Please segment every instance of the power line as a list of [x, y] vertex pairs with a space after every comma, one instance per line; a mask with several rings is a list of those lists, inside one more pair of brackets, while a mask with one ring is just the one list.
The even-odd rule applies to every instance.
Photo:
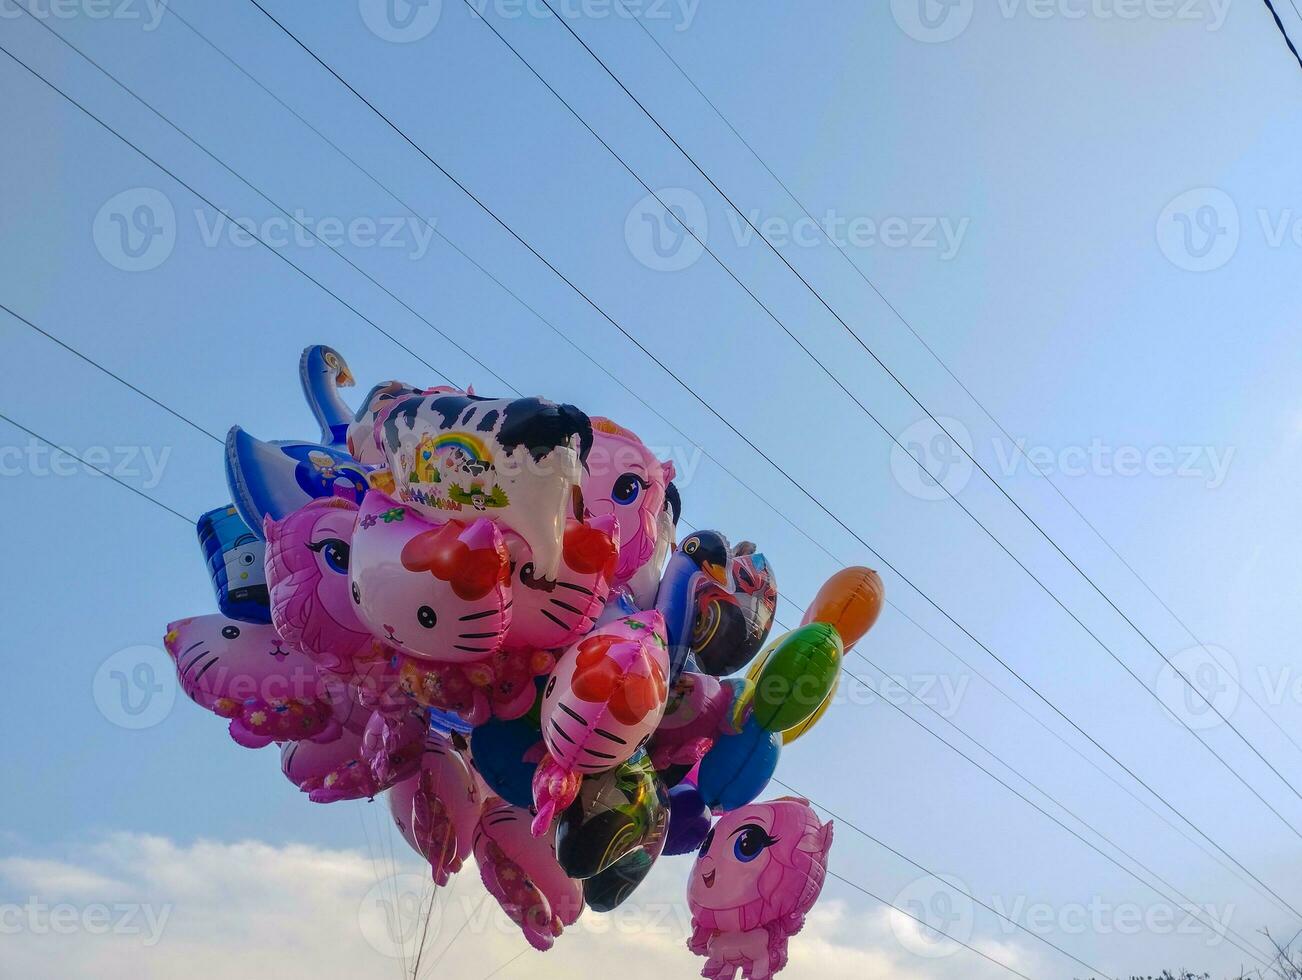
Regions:
[[[972, 391], [852, 257], [843, 243], [830, 236], [808, 207], [773, 169], [678, 61], [655, 36], [635, 11], [629, 10], [622, 0], [617, 0], [630, 17], [684, 79], [811, 223], [825, 240], [835, 248], [848, 267], [861, 279], [1000, 433], [1013, 449], [1054, 492], [1198, 646], [1206, 646], [1194, 631], [1154, 589], [1139, 572], [1064, 492], [1053, 477], [1039, 466], [977, 395]], [[1302, 752], [1302, 745], [1257, 698], [1249, 688], [1236, 679], [1235, 683], [1277, 731]], [[1298, 0], [1289, 0], [1296, 11]]]
[[868, 832], [858, 825], [833, 811], [807, 794], [794, 788], [779, 778], [773, 777], [771, 781], [797, 796], [806, 799], [810, 804], [851, 829], [861, 836], [894, 855], [926, 875], [951, 887], [967, 898], [1006, 922], [1092, 972], [1108, 977], [1105, 972], [1081, 959], [965, 890], [951, 883]]
[[134, 100], [277, 210], [289, 221], [335, 254], [423, 323], [454, 348], [472, 360], [509, 389], [519, 395], [508, 383], [441, 329], [355, 262], [337, 246], [323, 239], [311, 228], [216, 155], [184, 129], [166, 116], [84, 51], [15, 0], [18, 6], [38, 24], [98, 71]]
[[968, 637], [1016, 677], [1057, 714], [1179, 817], [1250, 876], [1256, 878], [1245, 867], [1113, 754], [1050, 701], [993, 651], [933, 600], [879, 552], [742, 432], [597, 303], [581, 288], [500, 217], [466, 186], [409, 136], [387, 115], [262, 6], [259, 0], [249, 0], [265, 17], [350, 92], [514, 238], [659, 367], [696, 401], [705, 408], [806, 497]]
[[[866, 343], [794, 265], [760, 231], [695, 159], [643, 104], [547, 0], [541, 0], [555, 18], [760, 239], [872, 359], [954, 444], [1000, 493], [1182, 680], [1302, 802], [1302, 793], [1262, 753], [1093, 580], [950, 432], [892, 369]], [[841, 391], [853, 401], [901, 451], [908, 450], [888, 427], [748, 288], [688, 224], [671, 211], [657, 192], [653, 190], [486, 18], [478, 14], [470, 0], [464, 2], [567, 109], [661, 205], [669, 215], [735, 280]], [[943, 482], [936, 484], [1071, 618], [1166, 711], [1166, 706], [1160, 695], [1124, 661], [968, 508]], [[1302, 840], [1302, 832], [1268, 801], [1184, 719], [1176, 716], [1181, 725], [1215, 757], [1233, 776]], [[922, 462], [909, 454], [924, 475], [928, 472]]]
[[[991, 750], [904, 685], [896, 684], [907, 695], [969, 741], [978, 746], [992, 758], [1122, 855], [1186, 902], [1192, 911], [1191, 915], [1205, 926], [1209, 925], [1201, 916], [1198, 905], [1191, 897], [1135, 856], [1124, 849], [1065, 804]], [[892, 700], [882, 697], [885, 703], [1021, 799], [1139, 883], [1175, 906], [1179, 904], [1170, 895], [1165, 893], [1044, 810], [951, 743], [920, 722]], [[851, 651], [886, 680], [894, 682], [883, 669], [858, 650]], [[874, 690], [859, 677], [845, 668], [845, 673], [868, 691]], [[1260, 959], [1260, 951], [1248, 949], [1236, 942], [1241, 950]], [[1251, 941], [1240, 935], [1244, 942], [1252, 946]], [[1217, 932], [1216, 926], [1211, 925], [1213, 933]], [[1226, 932], [1235, 932], [1227, 927]]]
[[[98, 124], [200, 200], [228, 219], [234, 221], [228, 213], [103, 120], [24, 62], [5, 47], [0, 46], [0, 51], [30, 74]], [[447, 383], [453, 384], [445, 375], [409, 347], [304, 270], [250, 229], [249, 234], [256, 241], [347, 309], [397, 346], [406, 352]]]
[[[1273, 4], [1272, 0], [1264, 0], [1265, 4], [1271, 15], [1280, 33], [1283, 37], [1290, 51], [1298, 63], [1300, 68], [1302, 68], [1302, 55], [1295, 46]], [[1295, 12], [1299, 11], [1295, 3], [1294, 3]], [[1302, 18], [1302, 12], [1298, 14]]]
[[120, 486], [178, 518], [191, 527], [195, 526], [196, 520], [184, 514], [111, 473], [97, 466], [69, 449], [62, 447], [40, 434], [0, 412], [0, 419], [49, 447], [53, 450], [74, 460], [99, 474], [108, 478]]
[[60, 347], [100, 371], [192, 428], [196, 431], [220, 444], [224, 444], [224, 440], [211, 431], [176, 411], [106, 367], [42, 328], [0, 301], [0, 308], [22, 323]]
[[917, 916], [889, 902], [855, 882], [844, 877], [828, 867], [826, 874], [901, 914], [918, 923], [930, 932], [936, 933], [963, 947], [995, 965], [1025, 980], [1031, 979], [1014, 968], [938, 927], [926, 922]]

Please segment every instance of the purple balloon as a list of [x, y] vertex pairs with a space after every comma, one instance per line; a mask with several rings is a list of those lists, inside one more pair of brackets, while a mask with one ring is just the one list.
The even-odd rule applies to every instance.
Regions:
[[663, 854], [673, 856], [686, 854], [697, 851], [711, 828], [711, 815], [702, 796], [696, 786], [685, 782], [670, 789], [670, 817]]

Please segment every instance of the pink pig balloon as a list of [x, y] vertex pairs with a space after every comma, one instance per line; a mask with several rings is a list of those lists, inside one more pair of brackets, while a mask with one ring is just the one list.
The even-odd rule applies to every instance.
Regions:
[[248, 748], [261, 748], [275, 741], [313, 740], [328, 741], [337, 738], [341, 730], [336, 708], [311, 659], [285, 643], [272, 626], [239, 622], [214, 614], [179, 620], [168, 625], [163, 644], [175, 662], [179, 682], [187, 696], [201, 706], [230, 721], [229, 732], [237, 743]]
[[354, 532], [359, 507], [343, 498], [323, 498], [310, 502], [279, 521], [267, 517], [264, 522], [266, 541], [266, 574], [271, 603], [272, 621], [281, 637], [313, 659], [321, 668], [344, 674], [353, 673], [353, 658], [370, 655], [378, 644], [358, 615], [350, 590], [349, 569]]
[[562, 655], [545, 690], [541, 711], [543, 736], [547, 752], [532, 782], [537, 812], [532, 829], [538, 837], [546, 833], [556, 814], [574, 801], [583, 775], [609, 770], [629, 759], [646, 743], [660, 722], [665, 709], [668, 666], [664, 618], [657, 610], [646, 611], [615, 621], [575, 643]]
[[613, 516], [618, 520], [621, 531], [619, 559], [614, 576], [614, 584], [622, 584], [630, 580], [639, 568], [653, 558], [661, 528], [659, 517], [664, 508], [667, 484], [675, 478], [673, 462], [661, 463], [634, 433], [605, 418], [592, 417], [594, 442], [581, 483], [586, 510], [595, 517]]
[[747, 980], [767, 980], [786, 966], [788, 938], [800, 931], [823, 886], [833, 835], [833, 823], [821, 824], [806, 799], [786, 798], [747, 806], [726, 814], [707, 835], [692, 871], [687, 900], [693, 916], [693, 932], [687, 948], [708, 959], [701, 976], [714, 980], [733, 980], [740, 969]]
[[352, 595], [361, 620], [386, 644], [415, 657], [444, 662], [480, 661], [500, 648], [511, 618], [510, 558], [498, 527], [483, 517], [467, 525], [456, 521], [434, 524], [414, 509], [373, 490], [361, 505], [349, 561]]
[[524, 539], [512, 532], [507, 534], [506, 543], [512, 558], [511, 578], [513, 603], [511, 624], [505, 638], [505, 645], [512, 650], [558, 649], [568, 645], [591, 630], [606, 603], [619, 559], [620, 527], [613, 514], [587, 521], [567, 520], [565, 529], [559, 571], [554, 579], [545, 579], [535, 567], [530, 549]]
[[474, 853], [485, 886], [515, 923], [520, 926], [527, 941], [537, 950], [549, 950], [565, 927], [575, 923], [583, 910], [583, 884], [567, 877], [557, 861], [553, 834], [542, 840], [531, 835], [529, 812], [493, 797], [486, 801], [474, 839]]
[[470, 854], [483, 803], [478, 782], [466, 755], [444, 736], [431, 732], [426, 735], [419, 773], [395, 786], [388, 793], [389, 806], [396, 824], [410, 845], [430, 863], [434, 881], [444, 887]]

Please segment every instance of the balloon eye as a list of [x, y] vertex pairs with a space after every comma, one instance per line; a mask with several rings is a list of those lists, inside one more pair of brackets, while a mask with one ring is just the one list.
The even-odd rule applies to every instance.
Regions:
[[685, 542], [683, 546], [683, 550], [686, 554], [690, 555], [695, 553], [699, 546], [699, 540], [693, 536]]
[[635, 502], [648, 484], [634, 473], [624, 473], [616, 481], [612, 490], [612, 499], [616, 502], [623, 505], [629, 505]]
[[432, 607], [426, 605], [420, 607], [417, 613], [417, 618], [419, 623], [423, 628], [428, 629], [434, 628], [437, 622], [437, 617], [435, 612]]
[[243, 553], [240, 558], [240, 563], [244, 565], [252, 565], [255, 560], [255, 556], [250, 553]]
[[715, 830], [712, 828], [707, 834], [700, 847], [699, 854], [703, 857], [707, 855], [715, 836]]
[[544, 696], [546, 698], [550, 698], [555, 690], [557, 683], [557, 678], [554, 674], [549, 681]]
[[343, 574], [347, 574], [350, 555], [350, 544], [338, 538], [328, 538], [316, 543], [308, 544], [309, 549], [323, 556], [327, 565], [332, 571]]
[[521, 566], [520, 573], [520, 580], [525, 583], [534, 582], [535, 572], [535, 568], [533, 562], [526, 562]]
[[240, 629], [236, 626], [232, 625], [228, 625], [222, 628], [221, 634], [225, 639], [232, 640], [238, 638], [240, 635]]
[[356, 604], [360, 604], [361, 598], [359, 586], [355, 583], [352, 583], [351, 592], [353, 600]]
[[744, 826], [738, 834], [734, 843], [734, 856], [743, 863], [749, 863], [759, 856], [765, 849], [777, 842], [767, 834], [762, 827], [754, 824]]

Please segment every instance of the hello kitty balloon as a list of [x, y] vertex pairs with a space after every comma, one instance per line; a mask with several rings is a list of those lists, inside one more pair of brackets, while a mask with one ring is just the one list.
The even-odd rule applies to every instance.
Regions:
[[466, 524], [455, 521], [432, 523], [415, 509], [374, 490], [361, 504], [349, 562], [352, 596], [360, 618], [383, 643], [411, 656], [445, 662], [481, 661], [499, 649], [511, 620], [510, 558], [497, 525], [483, 517]]
[[651, 610], [620, 619], [578, 641], [563, 654], [546, 686], [541, 708], [542, 734], [547, 751], [532, 782], [537, 813], [532, 829], [538, 837], [546, 833], [556, 815], [575, 800], [583, 775], [606, 771], [629, 759], [646, 744], [662, 718], [666, 702], [668, 659], [664, 620], [659, 611]]
[[821, 824], [807, 800], [786, 798], [747, 806], [724, 815], [705, 838], [691, 874], [687, 901], [693, 917], [693, 932], [687, 946], [692, 952], [708, 958], [701, 975], [709, 980], [734, 980], [739, 969], [747, 980], [768, 980], [786, 966], [788, 939], [803, 927], [805, 915], [813, 907], [823, 887], [833, 835], [832, 823]]
[[513, 650], [560, 649], [589, 632], [606, 604], [619, 559], [620, 526], [614, 516], [608, 515], [584, 522], [571, 519], [566, 522], [559, 571], [552, 579], [544, 577], [535, 564], [527, 542], [513, 531], [506, 534], [506, 544], [512, 560], [511, 581], [513, 602], [511, 624], [503, 643]]

